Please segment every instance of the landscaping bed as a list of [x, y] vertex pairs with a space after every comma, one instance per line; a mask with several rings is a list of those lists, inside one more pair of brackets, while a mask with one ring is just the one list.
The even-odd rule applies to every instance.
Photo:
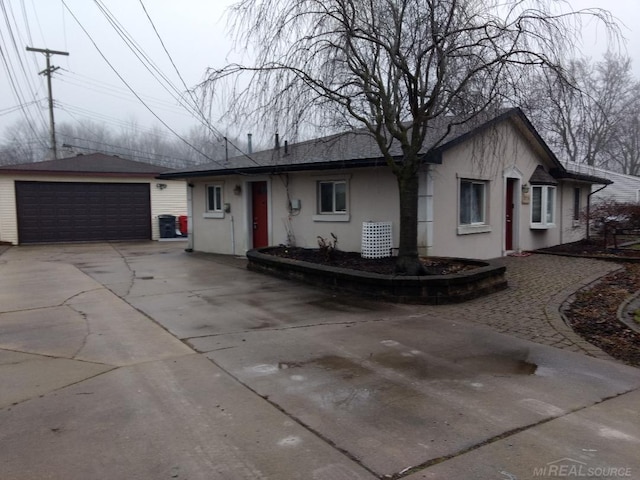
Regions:
[[630, 328], [619, 319], [620, 306], [640, 290], [640, 260], [639, 237], [632, 235], [620, 235], [616, 240], [617, 248], [613, 248], [610, 238], [606, 243], [602, 237], [599, 237], [537, 250], [541, 253], [591, 258], [619, 262], [623, 267], [622, 269], [603, 277], [593, 284], [577, 292], [563, 307], [563, 312], [570, 327], [583, 338], [618, 360], [633, 366], [640, 366], [640, 334]]
[[634, 263], [640, 261], [640, 249], [638, 249], [638, 237], [633, 236], [621, 237], [617, 249], [609, 243], [605, 246], [604, 241], [600, 238], [585, 240], [553, 246], [537, 250], [540, 253], [558, 254], [560, 255], [585, 257]]
[[440, 304], [461, 302], [506, 288], [505, 267], [490, 261], [450, 258], [426, 258], [422, 260], [428, 274], [421, 276], [402, 276], [393, 274], [395, 258], [369, 259], [362, 258], [359, 253], [334, 250], [308, 249], [281, 246], [252, 250], [247, 253], [249, 269], [307, 283], [375, 297], [391, 301], [410, 303]]
[[640, 335], [618, 319], [619, 307], [631, 296], [640, 290], [640, 264], [627, 264], [622, 270], [615, 272], [604, 277], [594, 284], [576, 293], [575, 297], [567, 304], [563, 310], [569, 324], [578, 334], [616, 359], [633, 366], [640, 366]]

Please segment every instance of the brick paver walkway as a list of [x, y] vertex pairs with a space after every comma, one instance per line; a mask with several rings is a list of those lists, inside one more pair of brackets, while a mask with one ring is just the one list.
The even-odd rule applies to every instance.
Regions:
[[571, 330], [565, 323], [559, 312], [560, 305], [577, 290], [612, 271], [620, 268], [618, 264], [597, 260], [537, 254], [527, 257], [507, 257], [499, 260], [507, 266], [508, 290], [461, 304], [440, 307], [448, 314], [469, 321], [486, 325], [500, 332], [539, 343], [603, 358], [609, 358], [604, 352], [587, 342]]
[[[598, 260], [538, 254], [525, 257], [505, 257], [497, 260], [507, 266], [508, 289], [488, 296], [460, 304], [437, 306], [419, 306], [422, 315], [440, 315], [447, 318], [457, 318], [488, 326], [496, 331], [539, 343], [586, 354], [600, 358], [610, 358], [606, 353], [584, 340], [566, 325], [559, 311], [560, 305], [576, 291], [609, 273], [622, 267], [615, 263]], [[246, 258], [204, 254], [194, 254], [215, 262], [223, 263], [242, 268], [246, 268]]]

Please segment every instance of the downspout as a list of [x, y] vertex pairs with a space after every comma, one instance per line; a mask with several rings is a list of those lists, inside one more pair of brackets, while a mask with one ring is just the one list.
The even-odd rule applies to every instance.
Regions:
[[194, 246], [194, 241], [193, 208], [193, 192], [194, 184], [187, 180], [187, 236], [188, 234], [186, 252], [193, 252]]
[[591, 218], [590, 214], [591, 196], [601, 191], [607, 187], [606, 183], [605, 185], [600, 188], [599, 189], [588, 194], [587, 198], [586, 215], [587, 219], [586, 230], [586, 237], [587, 241], [590, 240], [590, 228]]
[[236, 256], [235, 245], [235, 236], [234, 219], [233, 215], [230, 215], [231, 227], [231, 237], [232, 251], [232, 255]]

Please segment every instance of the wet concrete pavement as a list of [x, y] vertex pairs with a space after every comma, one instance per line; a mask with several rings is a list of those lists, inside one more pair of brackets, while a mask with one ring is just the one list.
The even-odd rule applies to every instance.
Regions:
[[603, 262], [553, 258], [553, 271], [547, 256], [507, 259], [510, 290], [457, 306], [413, 306], [388, 304], [323, 291], [245, 271], [243, 259], [184, 253], [180, 243], [128, 243], [10, 248], [0, 256], [0, 479], [49, 478], [317, 479], [424, 478], [554, 478], [555, 467], [608, 468], [640, 478], [640, 401], [640, 371], [614, 362], [558, 324], [557, 305], [572, 289], [615, 267]]

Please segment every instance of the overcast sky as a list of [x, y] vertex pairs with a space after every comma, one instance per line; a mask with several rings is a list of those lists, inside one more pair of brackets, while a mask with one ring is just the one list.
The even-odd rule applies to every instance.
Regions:
[[[61, 68], [53, 76], [56, 123], [71, 123], [102, 122], [117, 130], [128, 128], [134, 122], [142, 131], [161, 124], [159, 118], [177, 132], [183, 133], [196, 123], [191, 113], [178, 106], [177, 95], [168, 84], [183, 92], [182, 80], [190, 88], [201, 81], [208, 66], [222, 66], [231, 47], [222, 15], [232, 0], [143, 0], [144, 5], [182, 78], [178, 76], [139, 0], [105, 0], [99, 1], [77, 0], [64, 0], [0, 0], [4, 7], [0, 21], [0, 43], [4, 62], [0, 70], [0, 141], [7, 126], [27, 117], [34, 125], [48, 127], [47, 93], [45, 78], [38, 74], [45, 66], [45, 55], [26, 51], [25, 46], [70, 52], [68, 56], [52, 56], [52, 64]], [[636, 0], [569, 0], [574, 9], [594, 7], [606, 8], [620, 20], [623, 35], [628, 39], [627, 52], [634, 60], [634, 70], [640, 78], [640, 3]], [[597, 58], [605, 50], [606, 34], [588, 26], [583, 51]], [[132, 38], [138, 49], [128, 47], [109, 21], [110, 17], [122, 34]], [[135, 53], [151, 60], [153, 74], [148, 71]], [[131, 90], [140, 96], [154, 113], [142, 105]], [[169, 80], [162, 83], [156, 79], [162, 74]], [[18, 98], [11, 86], [11, 79], [19, 91]], [[218, 125], [223, 134], [227, 133], [223, 125]]]

